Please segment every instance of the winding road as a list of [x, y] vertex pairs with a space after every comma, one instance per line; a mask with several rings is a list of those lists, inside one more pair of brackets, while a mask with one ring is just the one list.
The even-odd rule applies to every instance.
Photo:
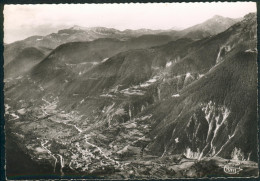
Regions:
[[[95, 148], [99, 151], [100, 155], [109, 160], [117, 164], [118, 165], [120, 165], [121, 164], [117, 161], [111, 158], [104, 153], [100, 147], [94, 144], [89, 142], [88, 139], [89, 139], [87, 135], [84, 135], [85, 140], [86, 144], [87, 144]], [[64, 124], [68, 126], [72, 127], [78, 131], [78, 134], [82, 134], [83, 132], [83, 130], [78, 127], [77, 126], [77, 125], [69, 123], [65, 123], [67, 122], [63, 120], [58, 121], [51, 119], [53, 122], [61, 124]], [[42, 99], [43, 101], [48, 104], [42, 109], [44, 115], [51, 115], [48, 112], [49, 109], [46, 109], [52, 105], [54, 104], [52, 103], [51, 103], [43, 98]], [[45, 145], [49, 142], [47, 141], [44, 143], [41, 142], [42, 147], [55, 159], [54, 172], [56, 167], [57, 159], [52, 153], [49, 149], [47, 149]], [[60, 158], [61, 170], [60, 170], [62, 175], [64, 175], [63, 171], [62, 170], [65, 165], [64, 160], [64, 159], [61, 154], [57, 154]]]

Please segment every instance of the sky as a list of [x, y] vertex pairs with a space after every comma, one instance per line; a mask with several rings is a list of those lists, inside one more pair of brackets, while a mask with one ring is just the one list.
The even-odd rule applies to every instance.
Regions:
[[35, 35], [45, 35], [56, 32], [61, 29], [72, 27], [73, 25], [77, 25], [85, 27], [91, 27], [100, 26], [122, 30], [129, 29], [138, 29], [142, 28], [153, 29], [168, 29], [175, 28], [183, 29], [203, 22], [215, 15], [220, 15], [225, 17], [236, 18], [242, 17], [250, 12], [256, 12], [256, 3], [252, 2], [217, 2], [213, 3], [141, 3], [119, 4], [57, 4], [21, 5], [4, 5], [4, 42], [9, 43]]

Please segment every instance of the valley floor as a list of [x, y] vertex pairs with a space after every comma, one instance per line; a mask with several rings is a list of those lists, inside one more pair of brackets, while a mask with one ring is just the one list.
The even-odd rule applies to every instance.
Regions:
[[[210, 158], [204, 158], [199, 161], [197, 159], [189, 158], [183, 155], [168, 155], [154, 156], [145, 151], [145, 145], [152, 139], [146, 136], [150, 127], [149, 116], [136, 118], [122, 124], [115, 124], [107, 129], [98, 129], [99, 125], [90, 125], [86, 122], [81, 122], [82, 116], [77, 112], [73, 112], [67, 113], [57, 109], [58, 100], [54, 99], [50, 102], [43, 97], [41, 107], [37, 108], [30, 107], [19, 109], [15, 112], [10, 105], [6, 104], [6, 127], [10, 130], [8, 134], [12, 136], [20, 146], [34, 162], [40, 165], [49, 165], [48, 174], [64, 176], [71, 175], [92, 176], [102, 178], [116, 179], [135, 178], [177, 178], [210, 177], [223, 177], [258, 176], [258, 168], [257, 163], [250, 161], [229, 160], [218, 157]], [[7, 176], [12, 176], [16, 174], [11, 173], [7, 171]], [[7, 161], [7, 165], [10, 164], [15, 167], [14, 163]], [[17, 172], [18, 177], [22, 172]]]

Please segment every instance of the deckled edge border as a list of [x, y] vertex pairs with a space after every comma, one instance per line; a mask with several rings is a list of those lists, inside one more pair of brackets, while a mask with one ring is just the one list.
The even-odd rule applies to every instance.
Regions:
[[[260, 50], [260, 33], [259, 29], [260, 19], [260, 13], [258, 10], [260, 10], [260, 2], [257, 0], [250, 0], [246, 1], [240, 0], [218, 0], [220, 1], [210, 0], [165, 0], [158, 1], [150, 0], [105, 0], [3, 0], [0, 3], [0, 12], [1, 10], [0, 19], [1, 22], [0, 27], [0, 38], [1, 36], [0, 45], [0, 79], [1, 79], [0, 86], [0, 129], [1, 133], [0, 140], [0, 152], [1, 156], [0, 161], [0, 180], [7, 180], [5, 173], [5, 133], [4, 128], [5, 124], [4, 117], [5, 110], [4, 105], [4, 81], [3, 83], [4, 75], [4, 68], [3, 70], [4, 59], [3, 55], [4, 51], [4, 44], [3, 40], [4, 34], [4, 28], [3, 24], [4, 20], [3, 9], [4, 11], [4, 5], [17, 4], [21, 4], [19, 5], [26, 4], [122, 4], [137, 3], [141, 4], [148, 3], [199, 3], [224, 2], [256, 2], [257, 9], [257, 50]], [[257, 87], [258, 107], [257, 113], [258, 113], [257, 117], [258, 123], [258, 157], [258, 177], [216, 177], [208, 178], [210, 177], [200, 178], [191, 178], [157, 179], [160, 180], [194, 180], [227, 180], [231, 179], [236, 180], [258, 180], [260, 177], [260, 132], [260, 104], [259, 106], [260, 98], [258, 92], [260, 89], [260, 84], [259, 80], [260, 76], [260, 72], [258, 71]], [[54, 180], [76, 180], [72, 177], [67, 176], [63, 177], [54, 177], [50, 179]], [[257, 56], [257, 62], [258, 70], [260, 70], [260, 56]], [[24, 179], [43, 180], [45, 179], [38, 179], [34, 177], [28, 177]], [[93, 180], [121, 180], [119, 179], [90, 179]], [[149, 180], [147, 179], [134, 179], [137, 180]], [[90, 180], [82, 178], [81, 180]], [[131, 179], [123, 179], [126, 180], [133, 180]]]

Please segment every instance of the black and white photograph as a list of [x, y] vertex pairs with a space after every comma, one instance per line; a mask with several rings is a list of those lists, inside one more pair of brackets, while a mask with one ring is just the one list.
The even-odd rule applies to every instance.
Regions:
[[258, 118], [257, 87], [258, 83], [257, 54], [257, 2], [208, 2], [206, 3], [167, 3], [79, 4], [12, 4], [4, 5], [4, 64], [4, 92], [5, 172], [7, 180], [54, 179], [52, 178], [123, 180], [202, 178], [259, 178], [258, 151]]

